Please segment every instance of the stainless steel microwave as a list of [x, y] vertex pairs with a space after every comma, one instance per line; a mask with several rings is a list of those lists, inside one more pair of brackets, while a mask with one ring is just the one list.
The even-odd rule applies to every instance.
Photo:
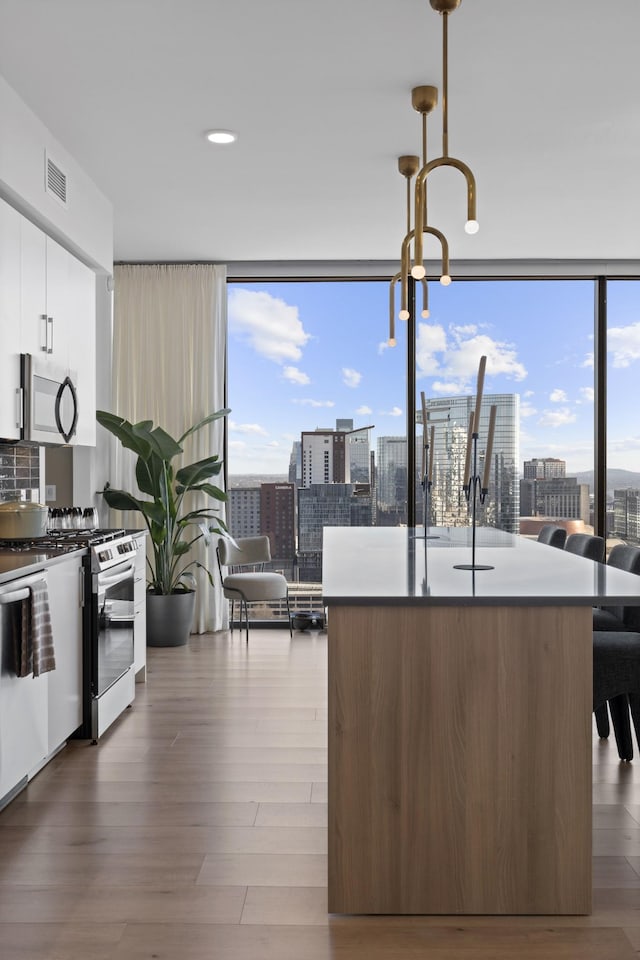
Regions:
[[77, 377], [74, 372], [60, 368], [30, 354], [20, 354], [22, 408], [21, 441], [45, 445], [73, 444], [78, 418], [78, 400], [76, 388]]

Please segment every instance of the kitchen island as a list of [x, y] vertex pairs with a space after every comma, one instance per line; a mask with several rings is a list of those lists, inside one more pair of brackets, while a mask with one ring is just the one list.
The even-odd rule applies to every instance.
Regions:
[[454, 568], [471, 560], [471, 531], [467, 528], [429, 529], [438, 539], [415, 538], [425, 531], [402, 528], [325, 528], [323, 558], [323, 596], [328, 609], [329, 687], [329, 912], [352, 914], [588, 914], [591, 910], [591, 810], [592, 604], [640, 604], [639, 578], [553, 548], [489, 528], [478, 531], [476, 562], [494, 569], [471, 571]]

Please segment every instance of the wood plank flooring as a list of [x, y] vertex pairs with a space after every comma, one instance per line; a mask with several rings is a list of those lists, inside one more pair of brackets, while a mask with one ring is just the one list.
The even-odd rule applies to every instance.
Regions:
[[148, 684], [137, 686], [135, 703], [97, 745], [72, 742], [0, 816], [0, 959], [5, 960], [339, 960], [465, 960], [629, 960], [640, 955], [640, 762], [619, 764], [614, 743], [594, 741], [594, 911], [590, 917], [339, 917], [326, 914], [326, 635], [253, 630], [248, 648], [237, 632], [192, 637], [186, 647], [149, 649]]

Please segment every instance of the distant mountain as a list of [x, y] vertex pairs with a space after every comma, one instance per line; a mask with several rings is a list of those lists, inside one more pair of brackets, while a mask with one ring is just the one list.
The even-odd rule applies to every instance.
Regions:
[[288, 475], [254, 474], [246, 474], [244, 475], [230, 475], [228, 479], [229, 488], [248, 487], [258, 487], [265, 483], [283, 483], [288, 482]]
[[[609, 469], [607, 472], [607, 493], [613, 494], [614, 489], [636, 488], [640, 489], [640, 473], [622, 469]], [[579, 483], [585, 483], [589, 485], [590, 492], [593, 493], [594, 481], [594, 470], [568, 474], [577, 477]]]

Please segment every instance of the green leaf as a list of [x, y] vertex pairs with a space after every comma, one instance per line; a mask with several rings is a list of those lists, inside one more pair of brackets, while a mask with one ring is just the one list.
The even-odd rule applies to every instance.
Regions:
[[232, 411], [228, 408], [225, 408], [207, 416], [186, 431], [179, 439], [179, 443], [181, 443], [190, 435], [196, 432], [206, 425], [229, 414]]
[[222, 468], [222, 463], [216, 455], [193, 463], [182, 467], [176, 473], [176, 480], [186, 487], [190, 486], [214, 475], [218, 475]]

